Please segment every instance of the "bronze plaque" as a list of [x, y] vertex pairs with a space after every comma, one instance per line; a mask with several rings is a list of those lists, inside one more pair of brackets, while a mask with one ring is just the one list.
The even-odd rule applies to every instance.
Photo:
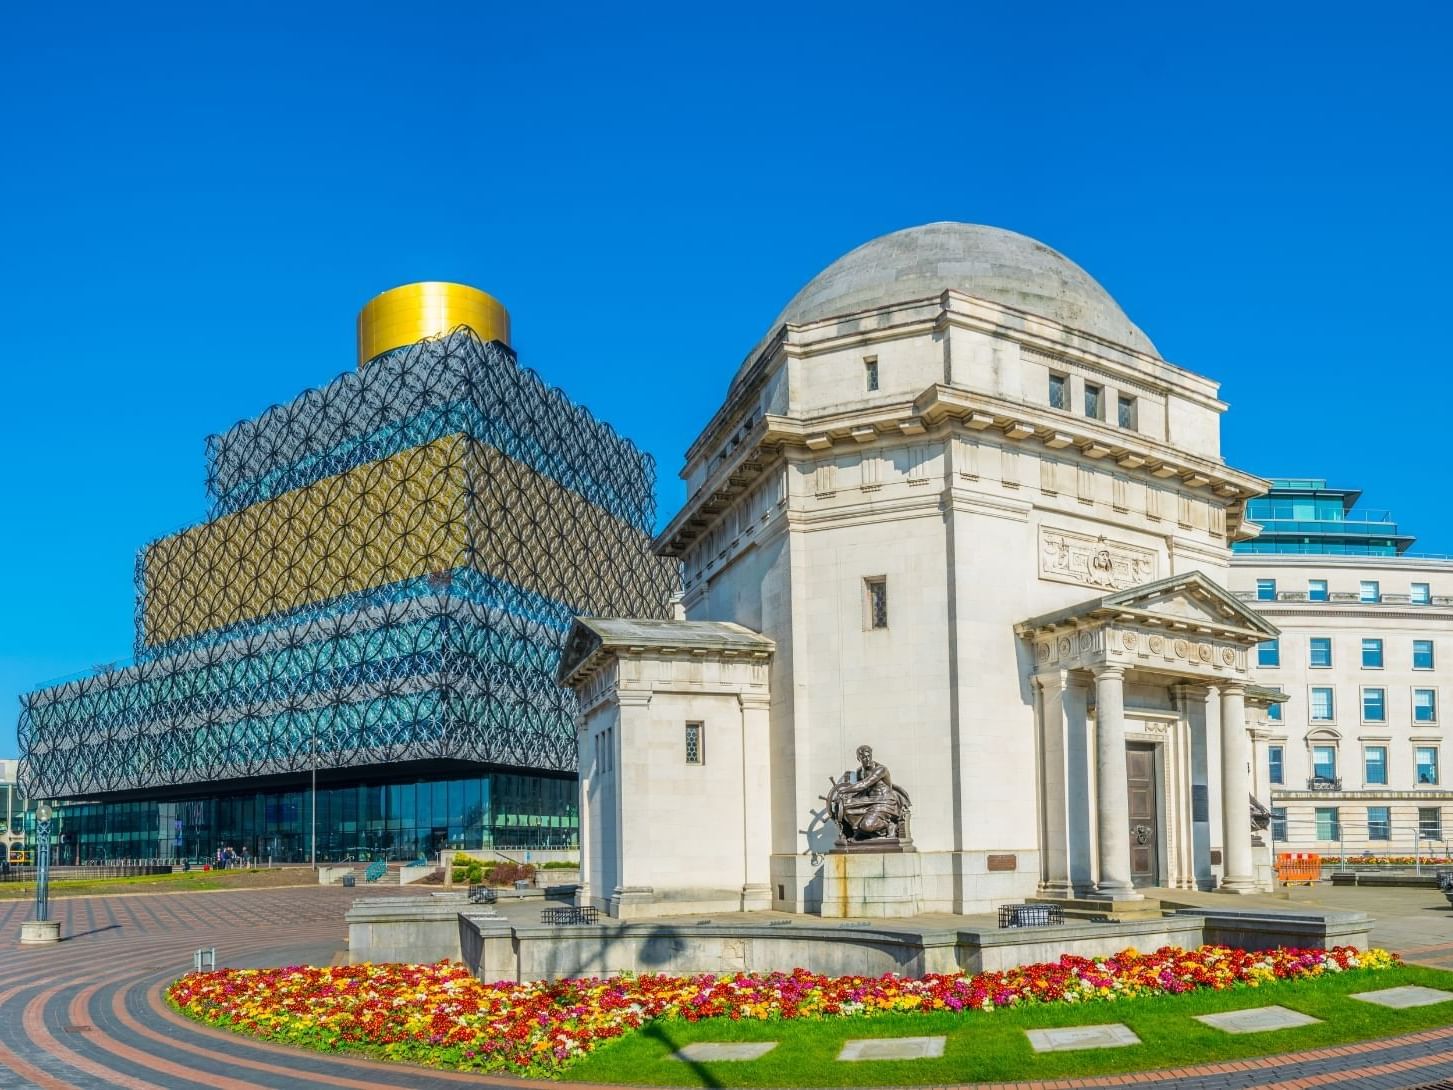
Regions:
[[1013, 854], [989, 854], [987, 858], [987, 868], [989, 872], [1015, 871], [1017, 867], [1017, 856]]

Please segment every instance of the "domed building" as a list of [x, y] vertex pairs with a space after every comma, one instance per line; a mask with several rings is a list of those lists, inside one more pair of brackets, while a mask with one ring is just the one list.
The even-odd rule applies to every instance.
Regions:
[[1252, 890], [1269, 881], [1269, 862], [1252, 826], [1252, 795], [1265, 796], [1265, 691], [1249, 685], [1248, 651], [1277, 630], [1225, 589], [1232, 541], [1251, 533], [1242, 510], [1267, 484], [1221, 460], [1218, 384], [1166, 360], [1098, 282], [1068, 258], [1038, 241], [995, 227], [938, 222], [882, 236], [837, 259], [798, 291], [734, 375], [724, 402], [685, 454], [688, 499], [654, 544], [683, 563], [684, 621], [577, 621], [560, 670], [581, 695], [583, 898], [618, 915], [766, 907], [836, 916], [978, 911], [1038, 894], [1135, 904], [1142, 886]]

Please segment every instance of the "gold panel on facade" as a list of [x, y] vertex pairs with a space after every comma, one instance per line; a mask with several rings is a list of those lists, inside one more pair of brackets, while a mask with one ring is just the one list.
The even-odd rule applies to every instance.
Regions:
[[630, 605], [634, 587], [652, 585], [645, 567], [664, 563], [649, 553], [644, 533], [527, 465], [462, 435], [451, 435], [319, 481], [154, 543], [144, 552], [144, 641], [151, 646], [429, 573], [468, 566], [589, 613]]
[[471, 327], [482, 340], [510, 344], [510, 319], [506, 308], [491, 295], [470, 286], [447, 282], [421, 282], [401, 286], [382, 293], [371, 300], [360, 311], [357, 322], [358, 364], [360, 368], [381, 354], [429, 337], [440, 336], [461, 325]]

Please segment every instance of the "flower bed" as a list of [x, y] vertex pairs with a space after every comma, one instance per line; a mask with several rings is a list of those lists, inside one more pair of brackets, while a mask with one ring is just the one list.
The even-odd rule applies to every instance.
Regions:
[[480, 983], [459, 964], [298, 967], [192, 973], [171, 984], [166, 998], [177, 1011], [203, 1022], [282, 1042], [330, 1050], [352, 1049], [433, 1066], [553, 1076], [602, 1043], [657, 1019], [811, 1019], [872, 1016], [879, 1013], [947, 1011], [972, 1015], [1023, 1004], [1100, 1002], [1306, 978], [1353, 969], [1376, 970], [1401, 964], [1397, 956], [1383, 950], [1359, 951], [1352, 947], [1251, 951], [1204, 945], [1192, 952], [1169, 946], [1145, 955], [1131, 949], [1107, 958], [1062, 957], [1059, 961], [998, 972], [900, 977], [828, 977], [798, 969], [790, 973], [671, 976], [649, 975], [527, 983]]
[[1453, 866], [1453, 857], [1439, 856], [1422, 856], [1417, 859], [1410, 855], [1403, 856], [1389, 855], [1348, 855], [1344, 861], [1341, 857], [1322, 856], [1322, 868], [1339, 868], [1343, 866], [1369, 866], [1412, 867], [1418, 864], [1425, 866]]

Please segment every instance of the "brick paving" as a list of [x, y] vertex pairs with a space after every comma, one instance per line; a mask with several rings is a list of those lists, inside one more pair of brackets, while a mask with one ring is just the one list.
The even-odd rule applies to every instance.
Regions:
[[[196, 948], [216, 946], [219, 966], [254, 967], [299, 963], [326, 964], [344, 956], [346, 933], [342, 915], [359, 891], [330, 886], [284, 889], [79, 897], [52, 903], [66, 940], [56, 947], [18, 947], [19, 924], [31, 914], [29, 901], [0, 902], [0, 1090], [231, 1090], [317, 1088], [356, 1090], [457, 1090], [461, 1086], [539, 1088], [561, 1084], [443, 1072], [295, 1050], [196, 1025], [170, 1012], [160, 998], [167, 982], [189, 969]], [[1037, 1090], [1129, 1086], [1206, 1090], [1309, 1090], [1313, 1088], [1403, 1090], [1453, 1079], [1453, 1030], [1450, 1026], [1398, 1038], [1272, 1057], [1140, 1074], [1013, 1084]], [[1453, 942], [1401, 946], [1400, 953], [1421, 963], [1453, 968]], [[366, 891], [370, 896], [409, 892], [386, 887]]]

